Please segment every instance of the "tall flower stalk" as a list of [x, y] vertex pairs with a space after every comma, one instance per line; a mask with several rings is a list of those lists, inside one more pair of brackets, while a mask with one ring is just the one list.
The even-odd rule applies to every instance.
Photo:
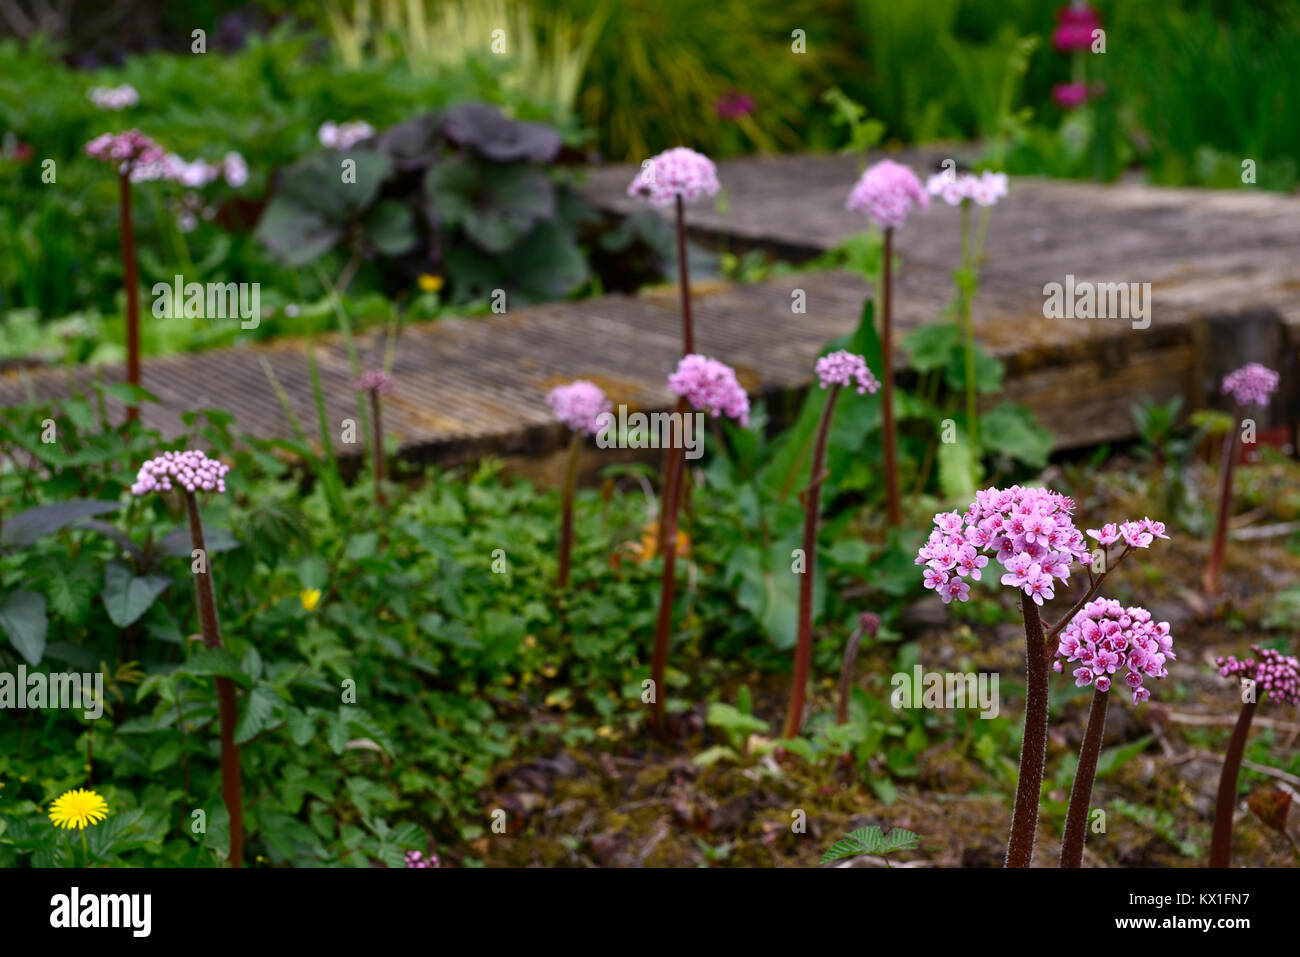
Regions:
[[[647, 199], [656, 207], [674, 207], [683, 341], [682, 360], [695, 355], [695, 346], [685, 224], [685, 204], [706, 196], [716, 195], [720, 188], [715, 165], [706, 156], [683, 146], [663, 152], [645, 161], [628, 187], [627, 195]], [[677, 544], [677, 523], [685, 471], [685, 445], [665, 452], [657, 549], [665, 560], [652, 661], [653, 700], [653, 724], [660, 731], [663, 727], [663, 673], [666, 663], [668, 636], [671, 629], [671, 606]], [[687, 400], [682, 396], [676, 405], [675, 414], [680, 417], [687, 413]]]
[[846, 203], [847, 210], [864, 213], [883, 233], [882, 272], [879, 294], [880, 334], [882, 353], [882, 407], [883, 449], [888, 523], [890, 527], [898, 527], [902, 521], [897, 454], [897, 443], [893, 399], [892, 272], [894, 230], [903, 226], [913, 207], [926, 208], [930, 199], [915, 174], [908, 168], [891, 160], [882, 160], [866, 169], [851, 191]]
[[862, 356], [841, 350], [818, 359], [815, 369], [821, 389], [828, 390], [818, 429], [809, 482], [804, 494], [805, 518], [802, 547], [804, 562], [800, 583], [798, 621], [790, 702], [783, 733], [785, 739], [796, 737], [802, 725], [805, 697], [812, 657], [812, 616], [813, 588], [822, 485], [826, 477], [825, 457], [836, 401], [843, 386], [856, 387], [858, 394], [874, 393], [881, 387]]
[[[979, 443], [978, 395], [976, 372], [976, 348], [972, 309], [973, 302], [978, 292], [978, 272], [983, 253], [989, 218], [989, 209], [1008, 193], [1008, 179], [1005, 173], [986, 172], [978, 174], [948, 170], [931, 176], [926, 182], [926, 191], [949, 205], [960, 206], [960, 264], [954, 275], [957, 287], [957, 314], [963, 342], [965, 407], [965, 421], [973, 452], [978, 455]], [[974, 206], [982, 207], [977, 226], [971, 215]]]
[[[657, 729], [663, 730], [665, 673], [672, 628], [672, 610], [675, 588], [675, 563], [678, 534], [678, 514], [680, 506], [683, 473], [685, 469], [685, 446], [683, 442], [670, 459], [671, 466], [665, 487], [671, 490], [662, 507], [659, 548], [664, 560], [651, 666], [653, 697], [652, 722]], [[668, 390], [680, 397], [679, 408], [688, 407], [716, 418], [724, 415], [742, 424], [747, 424], [750, 410], [748, 396], [738, 382], [733, 369], [718, 361], [695, 353], [684, 357], [668, 380]]]
[[390, 395], [395, 387], [391, 377], [382, 371], [369, 370], [352, 382], [352, 387], [359, 392], [365, 392], [368, 397], [372, 428], [372, 450], [374, 485], [374, 499], [377, 506], [381, 508], [386, 506], [387, 500], [384, 488], [385, 474], [385, 457], [383, 436], [381, 396]]
[[546, 400], [559, 421], [573, 431], [568, 448], [562, 503], [562, 513], [558, 559], [557, 588], [562, 591], [568, 588], [573, 540], [573, 501], [575, 493], [577, 466], [583, 435], [594, 435], [600, 430], [602, 417], [611, 411], [612, 405], [600, 388], [587, 380], [578, 380], [568, 385], [558, 386], [551, 390]]
[[[223, 648], [210, 567], [210, 558], [206, 546], [197, 497], [200, 492], [224, 493], [226, 488], [224, 479], [230, 468], [196, 450], [182, 452], [168, 452], [143, 464], [131, 489], [133, 494], [141, 496], [156, 492], [179, 491], [183, 499], [191, 537], [195, 591], [203, 643], [210, 649]], [[238, 715], [234, 686], [230, 678], [218, 675], [214, 680], [218, 698], [222, 795], [229, 817], [230, 840], [228, 862], [231, 867], [242, 867], [243, 849], [243, 810], [240, 754], [234, 738]]]
[[[1048, 717], [1048, 645], [1098, 591], [1107, 577], [1133, 550], [1150, 546], [1155, 538], [1167, 538], [1164, 524], [1147, 519], [1087, 530], [1101, 544], [1100, 568], [1092, 569], [1093, 557], [1072, 520], [1073, 500], [1047, 489], [1014, 486], [1004, 490], [992, 488], [981, 491], [964, 515], [955, 511], [934, 515], [935, 528], [915, 561], [926, 566], [922, 582], [945, 602], [969, 600], [970, 587], [966, 580], [979, 581], [992, 553], [1005, 570], [1000, 582], [1018, 589], [1026, 636], [1026, 705], [1019, 774], [1006, 862], [1007, 867], [1029, 867], [1033, 856], [1046, 748]], [[1055, 624], [1045, 627], [1038, 611], [1045, 601], [1054, 600], [1056, 584], [1068, 582], [1072, 564], [1076, 561], [1088, 569], [1089, 585], [1083, 597]], [[1113, 562], [1109, 561], [1109, 545], [1122, 539], [1125, 547]]]
[[[102, 134], [85, 145], [84, 151], [91, 157], [114, 165], [118, 176], [122, 263], [126, 310], [127, 383], [136, 387], [140, 386], [139, 302], [139, 285], [132, 210], [132, 176], [142, 167], [155, 165], [164, 161], [165, 153], [152, 139], [135, 129], [118, 134]], [[138, 418], [138, 408], [133, 402], [127, 409], [128, 422]]]
[[1222, 677], [1237, 677], [1241, 682], [1242, 707], [1228, 744], [1218, 790], [1209, 859], [1209, 867], [1227, 868], [1231, 861], [1231, 838], [1239, 775], [1250, 727], [1262, 692], [1269, 700], [1284, 704], [1300, 705], [1300, 660], [1293, 656], [1285, 656], [1275, 650], [1251, 646], [1257, 657], [1240, 661], [1233, 656], [1215, 658]]
[[1208, 595], [1217, 595], [1232, 504], [1232, 479], [1238, 452], [1238, 444], [1243, 424], [1242, 410], [1250, 404], [1265, 408], [1280, 379], [1279, 374], [1258, 363], [1252, 362], [1232, 372], [1222, 380], [1221, 393], [1232, 396], [1236, 407], [1233, 426], [1225, 437], [1220, 465], [1219, 493], [1214, 534], [1207, 564], [1202, 576], [1203, 591]]
[[1098, 598], [1085, 604], [1061, 633], [1053, 668], [1060, 673], [1064, 662], [1079, 662], [1073, 673], [1078, 687], [1093, 687], [1094, 691], [1068, 808], [1060, 859], [1060, 867], [1081, 867], [1087, 828], [1087, 819], [1103, 735], [1112, 677], [1120, 669], [1128, 669], [1123, 682], [1131, 690], [1135, 705], [1149, 699], [1149, 692], [1143, 685], [1143, 677], [1167, 678], [1166, 661], [1175, 658], [1168, 622], [1155, 623], [1146, 609], [1138, 607], [1126, 608], [1113, 599]]

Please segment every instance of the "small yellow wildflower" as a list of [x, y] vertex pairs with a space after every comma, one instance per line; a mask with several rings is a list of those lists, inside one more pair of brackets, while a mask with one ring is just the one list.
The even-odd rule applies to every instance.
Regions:
[[322, 593], [319, 589], [305, 589], [300, 594], [300, 601], [305, 611], [310, 612], [314, 611], [320, 600]]
[[557, 667], [548, 663], [543, 665], [542, 665], [540, 669], [543, 675], [547, 678], [554, 678], [557, 673]]
[[437, 293], [444, 287], [444, 280], [441, 276], [425, 273], [419, 275], [417, 282], [419, 287], [423, 292], [430, 293]]
[[65, 793], [53, 802], [49, 814], [51, 822], [57, 827], [83, 829], [90, 824], [97, 824], [108, 815], [108, 806], [104, 799], [93, 790], [77, 789]]
[[535, 648], [537, 644], [537, 640], [535, 636], [531, 634], [525, 636], [523, 643], [525, 648], [530, 650]]

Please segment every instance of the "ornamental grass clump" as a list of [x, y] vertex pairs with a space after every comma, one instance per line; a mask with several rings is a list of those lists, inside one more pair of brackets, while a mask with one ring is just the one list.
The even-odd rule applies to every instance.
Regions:
[[841, 350], [818, 359], [815, 370], [821, 388], [828, 391], [818, 428], [811, 467], [809, 486], [804, 491], [805, 519], [802, 545], [805, 564], [800, 581], [798, 623], [790, 703], [782, 737], [789, 739], [798, 735], [802, 723], [806, 689], [811, 666], [813, 585], [822, 484], [827, 476], [824, 464], [834, 410], [840, 389], [847, 386], [855, 389], [859, 395], [877, 392], [881, 385], [871, 372], [862, 356]]
[[1261, 693], [1269, 700], [1279, 704], [1300, 704], [1300, 659], [1254, 645], [1252, 649], [1257, 657], [1238, 661], [1235, 656], [1217, 657], [1216, 663], [1222, 676], [1237, 678], [1241, 684], [1242, 707], [1228, 744], [1218, 790], [1209, 861], [1211, 867], [1230, 867], [1232, 828], [1238, 781], [1245, 745]]
[[[223, 647], [209, 562], [197, 496], [204, 492], [223, 494], [226, 490], [225, 478], [230, 467], [210, 458], [203, 451], [189, 450], [182, 452], [169, 451], [142, 464], [130, 491], [141, 497], [156, 492], [179, 492], [184, 502], [190, 531], [196, 599], [203, 642], [209, 650]], [[240, 754], [234, 739], [238, 715], [234, 685], [229, 677], [217, 675], [214, 679], [218, 697], [222, 795], [229, 817], [230, 841], [228, 860], [231, 867], [242, 866], [243, 830], [243, 811]]]
[[563, 592], [569, 583], [573, 533], [573, 501], [575, 492], [577, 464], [583, 437], [597, 434], [601, 429], [600, 418], [612, 410], [612, 403], [598, 386], [588, 380], [577, 380], [567, 385], [557, 386], [550, 391], [546, 400], [558, 420], [572, 431], [567, 458], [563, 497], [557, 580], [557, 588]]
[[1208, 561], [1202, 577], [1203, 591], [1210, 596], [1217, 594], [1232, 503], [1232, 481], [1241, 433], [1245, 425], [1242, 413], [1247, 405], [1255, 405], [1262, 409], [1267, 407], [1271, 394], [1277, 389], [1280, 379], [1279, 374], [1258, 363], [1252, 362], [1227, 375], [1221, 382], [1221, 393], [1232, 396], [1235, 406], [1235, 422], [1225, 437], [1221, 455], [1219, 496], [1215, 529]]
[[[1048, 645], [1096, 595], [1105, 579], [1133, 550], [1149, 547], [1156, 538], [1167, 538], [1164, 523], [1144, 519], [1087, 531], [1099, 543], [1098, 552], [1090, 552], [1072, 517], [1074, 503], [1070, 498], [1048, 489], [1013, 486], [1007, 489], [990, 488], [976, 493], [976, 499], [964, 514], [954, 511], [934, 515], [935, 528], [920, 549], [915, 563], [925, 566], [923, 583], [945, 602], [969, 600], [970, 581], [981, 581], [991, 553], [1004, 570], [999, 582], [1022, 592], [1020, 603], [1025, 629], [1027, 662], [1025, 720], [1016, 796], [1006, 862], [1007, 867], [1029, 867], [1033, 853], [1047, 740], [1049, 659]], [[1067, 584], [1075, 561], [1088, 570], [1088, 590], [1060, 620], [1045, 628], [1038, 609], [1047, 601], [1054, 600], [1056, 586]], [[1124, 548], [1112, 562], [1109, 546], [1122, 540]]]
[[372, 424], [372, 446], [374, 485], [374, 496], [376, 505], [382, 508], [387, 504], [386, 496], [383, 486], [385, 475], [385, 460], [383, 440], [381, 397], [393, 393], [394, 383], [390, 376], [380, 370], [368, 370], [352, 382], [353, 389], [368, 395]]
[[[664, 676], [672, 624], [672, 607], [675, 585], [675, 563], [678, 539], [678, 514], [681, 500], [682, 476], [685, 470], [685, 443], [671, 451], [670, 480], [666, 480], [659, 533], [659, 548], [664, 561], [651, 669], [653, 700], [652, 722], [657, 729], [663, 728]], [[737, 380], [734, 370], [715, 359], [696, 354], [689, 354], [680, 361], [677, 369], [668, 379], [668, 389], [679, 397], [678, 409], [692, 408], [716, 418], [725, 416], [743, 425], [748, 424], [750, 408], [748, 396]]]
[[847, 210], [864, 214], [881, 229], [883, 236], [882, 279], [880, 289], [880, 333], [882, 352], [882, 398], [883, 442], [888, 524], [893, 528], [901, 524], [901, 506], [897, 458], [897, 438], [894, 420], [893, 395], [892, 280], [892, 249], [894, 231], [902, 226], [914, 208], [928, 208], [929, 198], [915, 174], [908, 168], [891, 160], [883, 160], [866, 169], [851, 191], [846, 203]]
[[1089, 806], [1098, 763], [1111, 685], [1121, 677], [1137, 705], [1149, 699], [1149, 690], [1143, 685], [1144, 678], [1165, 678], [1168, 674], [1165, 661], [1175, 659], [1168, 622], [1153, 622], [1150, 612], [1140, 607], [1125, 607], [1113, 599], [1098, 598], [1086, 603], [1061, 633], [1053, 667], [1058, 674], [1066, 663], [1079, 663], [1073, 671], [1077, 686], [1095, 688], [1069, 803], [1060, 858], [1060, 867], [1081, 867]]

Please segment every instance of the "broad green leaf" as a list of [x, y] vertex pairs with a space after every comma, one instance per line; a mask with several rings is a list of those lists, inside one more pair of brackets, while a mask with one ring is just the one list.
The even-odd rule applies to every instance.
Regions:
[[0, 596], [0, 629], [5, 632], [16, 649], [28, 663], [34, 667], [39, 664], [45, 649], [47, 628], [46, 603], [44, 596], [36, 592], [24, 590], [16, 590]]
[[119, 562], [111, 562], [105, 566], [104, 588], [101, 598], [110, 619], [118, 628], [124, 628], [135, 622], [146, 612], [156, 599], [171, 584], [171, 579], [160, 575], [136, 576], [124, 565]]

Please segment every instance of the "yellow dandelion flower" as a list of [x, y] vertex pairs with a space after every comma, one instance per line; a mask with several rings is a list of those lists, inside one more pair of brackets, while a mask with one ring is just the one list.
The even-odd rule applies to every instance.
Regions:
[[310, 612], [314, 611], [320, 600], [322, 593], [319, 589], [305, 589], [300, 594], [300, 601], [305, 611]]
[[52, 823], [57, 827], [82, 829], [91, 824], [97, 824], [108, 815], [108, 806], [104, 799], [93, 790], [77, 789], [65, 793], [54, 801], [50, 809], [49, 816]]
[[427, 293], [437, 293], [444, 287], [444, 280], [441, 276], [425, 273], [418, 276], [417, 282], [420, 289]]

